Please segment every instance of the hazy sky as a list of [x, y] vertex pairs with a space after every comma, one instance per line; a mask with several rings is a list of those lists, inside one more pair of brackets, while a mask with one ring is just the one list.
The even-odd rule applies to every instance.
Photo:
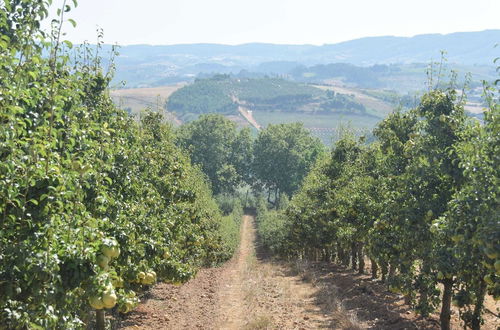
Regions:
[[[477, 31], [487, 29], [500, 29], [500, 0], [308, 0], [79, 0], [79, 6], [67, 15], [79, 24], [75, 30], [68, 23], [65, 28], [68, 39], [74, 42], [95, 41], [97, 26], [104, 28], [105, 43], [117, 43], [121, 45], [136, 44], [217, 43], [234, 44], [257, 42], [300, 44], [318, 44], [333, 43], [362, 37], [386, 35], [409, 36], [427, 33], [448, 33], [462, 31]], [[60, 4], [63, 0], [55, 0], [54, 5]]]

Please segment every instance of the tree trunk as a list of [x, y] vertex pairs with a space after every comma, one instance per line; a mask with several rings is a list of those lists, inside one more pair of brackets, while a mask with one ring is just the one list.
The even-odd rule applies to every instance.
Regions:
[[[420, 309], [419, 312], [420, 312], [422, 316], [427, 317], [429, 314], [429, 291], [428, 293], [429, 288], [425, 285], [421, 285], [419, 292], [420, 293], [419, 304]], [[428, 258], [424, 259], [420, 276], [425, 276], [430, 273], [429, 272], [430, 268], [429, 264], [426, 260]]]
[[357, 251], [359, 263], [358, 272], [359, 274], [363, 274], [365, 269], [365, 264], [363, 250], [363, 244], [359, 243], [361, 244], [358, 244], [358, 253]]
[[451, 308], [451, 303], [453, 292], [453, 281], [454, 280], [450, 279], [443, 280], [444, 290], [442, 299], [442, 303], [440, 315], [440, 322], [442, 330], [450, 330]]
[[487, 286], [483, 279], [482, 281], [481, 279], [480, 288], [477, 297], [475, 305], [472, 316], [471, 325], [472, 330], [479, 330], [481, 326], [481, 316], [483, 308], [484, 300], [484, 299], [486, 292]]
[[349, 256], [346, 250], [340, 243], [338, 248], [339, 254], [339, 256], [341, 265], [346, 266], [350, 265], [349, 264]]
[[351, 266], [353, 270], [356, 270], [357, 268], [357, 250], [356, 243], [352, 243], [351, 246]]
[[329, 250], [327, 249], [323, 249], [321, 250], [322, 256], [322, 258], [321, 258], [323, 262], [327, 262], [330, 261], [330, 257]]
[[99, 309], [101, 310], [96, 310], [96, 329], [99, 330], [105, 330], [105, 313], [103, 309]]
[[338, 264], [341, 264], [343, 256], [341, 246], [339, 242], [337, 242], [336, 245], [336, 258], [335, 262]]
[[338, 254], [338, 250], [337, 250], [333, 248], [332, 248], [330, 252], [331, 254], [331, 262], [334, 263], [338, 263], [339, 258]]
[[349, 254], [345, 249], [344, 251], [344, 257], [343, 262], [342, 264], [347, 267], [348, 267], [350, 262], [350, 258]]
[[277, 210], [279, 206], [278, 193], [278, 189], [276, 186], [274, 196], [275, 207]]
[[376, 261], [372, 258], [370, 258], [371, 264], [371, 277], [372, 279], [376, 279], [378, 276], [378, 265]]
[[391, 280], [394, 278], [396, 271], [396, 267], [395, 265], [391, 263], [389, 267], [389, 274], [388, 276], [390, 281]]
[[307, 248], [306, 250], [307, 260], [312, 261], [313, 259], [313, 250], [311, 248]]
[[388, 270], [387, 263], [383, 262], [382, 261], [381, 267], [382, 279], [381, 277], [382, 282], [386, 283], [387, 279], [387, 274]]

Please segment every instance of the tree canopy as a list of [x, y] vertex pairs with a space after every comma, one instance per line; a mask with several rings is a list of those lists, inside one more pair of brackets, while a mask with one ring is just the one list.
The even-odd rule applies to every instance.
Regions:
[[323, 144], [316, 138], [312, 137], [309, 131], [304, 128], [302, 124], [298, 123], [286, 124], [270, 125], [259, 133], [254, 145], [254, 149], [253, 172], [257, 181], [270, 192], [273, 191], [276, 199], [282, 194], [290, 196], [299, 188], [303, 179], [307, 174], [323, 151]]
[[202, 115], [199, 119], [184, 125], [179, 129], [178, 136], [178, 141], [189, 153], [193, 163], [199, 165], [210, 181], [212, 186], [212, 190], [214, 194], [231, 193], [235, 191], [240, 185], [249, 180], [249, 165], [251, 161], [252, 142], [249, 128], [237, 130], [235, 123], [221, 115], [215, 114], [209, 114], [207, 115]]

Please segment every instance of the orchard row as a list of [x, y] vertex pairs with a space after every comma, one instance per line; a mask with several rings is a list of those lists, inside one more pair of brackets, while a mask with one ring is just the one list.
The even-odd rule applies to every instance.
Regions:
[[370, 260], [372, 277], [384, 280], [393, 292], [403, 294], [408, 302], [423, 315], [428, 315], [440, 306], [440, 320], [442, 329], [450, 329], [450, 304], [456, 306], [465, 325], [478, 330], [482, 321], [485, 296], [489, 294], [497, 301], [500, 297], [500, 227], [499, 223], [500, 169], [500, 107], [498, 101], [498, 90], [486, 88], [487, 109], [482, 123], [465, 115], [462, 101], [457, 98], [455, 86], [448, 89], [428, 91], [414, 110], [392, 113], [373, 130], [377, 141], [369, 145], [347, 133], [338, 141], [328, 155], [319, 160], [289, 204], [278, 212], [266, 212], [262, 206], [259, 225], [264, 243], [275, 252], [285, 256], [330, 260], [352, 267], [361, 273], [365, 272], [365, 260]]

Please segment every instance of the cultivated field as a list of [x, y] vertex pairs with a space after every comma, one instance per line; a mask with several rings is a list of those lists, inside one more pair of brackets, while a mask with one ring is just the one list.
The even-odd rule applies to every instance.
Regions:
[[319, 85], [315, 85], [315, 87], [325, 90], [331, 90], [337, 93], [352, 95], [356, 101], [360, 103], [366, 107], [368, 111], [375, 115], [379, 116], [384, 117], [391, 112], [394, 108], [394, 106], [386, 102], [364, 93], [358, 89], [342, 87], [337, 86]]

